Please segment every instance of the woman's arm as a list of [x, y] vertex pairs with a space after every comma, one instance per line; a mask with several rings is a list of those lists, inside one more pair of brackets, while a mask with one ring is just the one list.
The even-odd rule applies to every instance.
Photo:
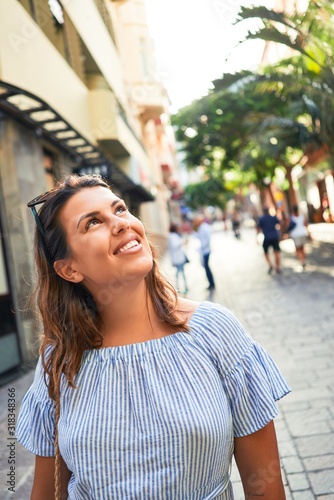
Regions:
[[[36, 456], [35, 463], [35, 472], [31, 496], [31, 500], [54, 500], [55, 496], [55, 483], [54, 479], [55, 465], [55, 457], [48, 457]], [[60, 465], [61, 487], [61, 499], [64, 500], [68, 499], [67, 489], [71, 474], [62, 458], [61, 457]]]
[[280, 463], [275, 430], [273, 421], [272, 421], [257, 432], [244, 437], [235, 438], [235, 447], [234, 454], [241, 478], [246, 499], [253, 499], [285, 500], [284, 486], [282, 481]]

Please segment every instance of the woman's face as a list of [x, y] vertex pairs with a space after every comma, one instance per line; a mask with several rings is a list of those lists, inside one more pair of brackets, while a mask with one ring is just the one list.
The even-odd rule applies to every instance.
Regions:
[[60, 215], [61, 222], [66, 232], [66, 236], [71, 255], [66, 261], [70, 265], [65, 269], [69, 274], [69, 268], [75, 272], [64, 279], [71, 277], [70, 281], [82, 282], [95, 296], [104, 292], [119, 293], [127, 287], [137, 285], [151, 270], [153, 262], [151, 252], [142, 223], [128, 211], [124, 202], [113, 193], [104, 187], [84, 188], [69, 199], [62, 209]]

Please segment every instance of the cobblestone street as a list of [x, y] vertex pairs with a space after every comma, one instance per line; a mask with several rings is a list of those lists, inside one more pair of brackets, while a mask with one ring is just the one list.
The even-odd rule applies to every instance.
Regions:
[[[292, 392], [278, 403], [280, 413], [276, 421], [287, 499], [300, 500], [324, 499], [334, 500], [334, 424], [333, 385], [334, 375], [333, 362], [334, 338], [334, 231], [328, 232], [326, 225], [312, 226], [313, 242], [307, 244], [308, 261], [306, 269], [303, 273], [295, 258], [292, 240], [282, 241], [282, 274], [268, 275], [260, 240], [256, 236], [254, 229], [241, 229], [241, 240], [236, 240], [230, 231], [225, 231], [217, 224], [213, 232], [211, 265], [216, 281], [216, 291], [210, 295], [206, 290], [207, 284], [204, 271], [200, 264], [194, 241], [190, 238], [188, 252], [190, 261], [186, 269], [189, 291], [188, 297], [195, 300], [213, 300], [230, 308], [243, 323], [252, 336], [267, 349], [279, 366], [292, 388]], [[16, 493], [8, 492], [6, 483], [8, 471], [7, 396], [9, 387], [15, 388], [17, 406], [34, 376], [31, 371], [0, 389], [1, 418], [0, 422], [1, 440], [0, 468], [1, 478], [1, 499], [28, 499], [32, 482], [34, 458], [16, 442]], [[244, 498], [235, 465], [232, 472], [236, 500]], [[164, 269], [172, 276], [174, 272], [166, 255], [162, 260]]]
[[[280, 414], [275, 420], [284, 475], [287, 499], [302, 500], [323, 499], [334, 500], [334, 464], [333, 385], [334, 375], [333, 362], [334, 340], [334, 230], [325, 225], [310, 227], [314, 242], [307, 244], [308, 264], [304, 273], [295, 259], [292, 239], [281, 242], [282, 256], [282, 275], [268, 275], [260, 241], [252, 229], [242, 229], [241, 240], [236, 240], [230, 231], [218, 231], [213, 234], [211, 264], [216, 280], [216, 290], [211, 299], [226, 306], [234, 312], [254, 338], [267, 349], [279, 366], [292, 388], [292, 392], [278, 403]], [[198, 257], [195, 250], [189, 249], [190, 262], [187, 271], [189, 279], [190, 297], [196, 300], [210, 299], [205, 290], [207, 284], [203, 268], [198, 270]], [[245, 499], [235, 465], [232, 472], [236, 500]]]

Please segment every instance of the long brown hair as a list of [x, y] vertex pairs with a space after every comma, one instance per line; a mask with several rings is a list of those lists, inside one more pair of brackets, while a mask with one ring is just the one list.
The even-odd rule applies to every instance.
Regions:
[[[35, 295], [43, 323], [43, 332], [41, 343], [40, 352], [43, 358], [44, 368], [49, 379], [48, 383], [49, 395], [54, 401], [61, 374], [64, 374], [70, 386], [74, 387], [73, 379], [79, 368], [83, 352], [88, 349], [96, 349], [102, 346], [102, 338], [100, 333], [101, 321], [100, 313], [90, 292], [81, 284], [73, 283], [65, 280], [56, 273], [53, 265], [56, 260], [64, 259], [70, 256], [70, 250], [67, 244], [65, 230], [60, 221], [60, 212], [64, 205], [75, 193], [85, 188], [100, 186], [110, 190], [109, 186], [100, 176], [92, 175], [80, 176], [72, 175], [67, 177], [54, 188], [40, 210], [39, 217], [45, 233], [44, 240], [36, 227], [35, 238], [35, 256], [38, 274]], [[161, 272], [156, 256], [156, 251], [152, 245], [153, 266], [146, 278], [147, 290], [157, 314], [165, 323], [178, 327], [182, 330], [187, 330], [186, 324], [177, 311], [177, 294], [174, 288]]]
[[[63, 375], [74, 389], [74, 378], [80, 367], [82, 357], [85, 350], [97, 349], [102, 346], [102, 337], [100, 331], [102, 321], [98, 308], [91, 294], [83, 285], [66, 281], [55, 272], [53, 264], [57, 260], [70, 257], [70, 250], [67, 244], [65, 230], [60, 221], [60, 211], [68, 200], [81, 189], [100, 186], [110, 190], [109, 186], [100, 176], [94, 175], [77, 176], [72, 175], [59, 182], [46, 199], [38, 214], [45, 234], [43, 239], [37, 227], [35, 231], [35, 257], [37, 268], [37, 282], [33, 298], [37, 304], [43, 324], [40, 349], [49, 396], [56, 402], [56, 498], [59, 498], [59, 465], [60, 457], [58, 445], [58, 423], [60, 412], [60, 380]], [[187, 325], [177, 308], [177, 291], [162, 273], [157, 260], [155, 248], [151, 245], [153, 260], [153, 266], [146, 278], [147, 291], [158, 317], [167, 324], [178, 327], [180, 331], [188, 331]]]

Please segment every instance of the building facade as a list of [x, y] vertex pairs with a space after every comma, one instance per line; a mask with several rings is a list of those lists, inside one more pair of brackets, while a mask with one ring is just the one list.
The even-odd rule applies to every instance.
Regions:
[[155, 69], [154, 54], [146, 22], [144, 0], [62, 0], [0, 0], [0, 7], [0, 256], [0, 378], [16, 367], [33, 361], [38, 351], [36, 322], [26, 305], [34, 280], [32, 248], [34, 221], [26, 206], [27, 201], [53, 187], [58, 179], [69, 173], [100, 173], [110, 182], [116, 192], [123, 197], [132, 211], [141, 217], [150, 234], [152, 241], [163, 248], [168, 232], [173, 186], [165, 176], [166, 164], [170, 173], [176, 173], [175, 153], [169, 123], [167, 94]]

